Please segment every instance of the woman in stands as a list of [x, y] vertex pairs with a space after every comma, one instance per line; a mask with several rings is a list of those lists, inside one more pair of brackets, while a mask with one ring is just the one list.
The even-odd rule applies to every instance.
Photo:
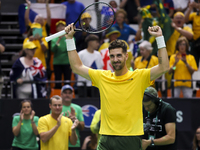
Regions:
[[197, 129], [193, 139], [193, 145], [192, 150], [200, 150], [200, 125]]
[[197, 65], [193, 55], [187, 54], [189, 48], [189, 44], [187, 39], [184, 37], [180, 37], [177, 41], [176, 46], [176, 50], [178, 50], [179, 51], [175, 54], [171, 55], [170, 60], [170, 67], [169, 74], [174, 73], [174, 79], [177, 80], [184, 80], [182, 81], [178, 81], [174, 82], [174, 97], [179, 97], [180, 95], [181, 90], [182, 92], [184, 97], [187, 98], [191, 98], [193, 92], [191, 86], [192, 83], [189, 81], [183, 81], [186, 80], [191, 80], [192, 78], [192, 74], [199, 69], [197, 69]]
[[[10, 80], [16, 83], [17, 84], [13, 84], [12, 93], [13, 91], [13, 97], [21, 99], [32, 98], [36, 99], [37, 98], [42, 98], [46, 96], [45, 85], [46, 84], [39, 84], [35, 83], [35, 82], [40, 81], [45, 81], [46, 79], [46, 71], [43, 65], [42, 64], [41, 60], [35, 57], [34, 56], [37, 46], [32, 42], [27, 42], [23, 44], [23, 56], [18, 59], [17, 60], [13, 65], [10, 74]], [[34, 83], [22, 83], [25, 81], [35, 81]]]
[[38, 136], [38, 131], [37, 129], [39, 117], [35, 116], [35, 112], [36, 111], [32, 110], [32, 104], [30, 100], [23, 100], [21, 103], [21, 111], [19, 116], [14, 116], [12, 123], [12, 131], [14, 135], [14, 138], [12, 144], [12, 150], [38, 150], [38, 146], [39, 148], [36, 138], [37, 134]]

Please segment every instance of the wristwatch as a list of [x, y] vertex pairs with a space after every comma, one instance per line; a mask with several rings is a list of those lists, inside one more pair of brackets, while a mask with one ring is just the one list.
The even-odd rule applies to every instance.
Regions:
[[153, 139], [151, 139], [151, 145], [149, 146], [155, 146]]

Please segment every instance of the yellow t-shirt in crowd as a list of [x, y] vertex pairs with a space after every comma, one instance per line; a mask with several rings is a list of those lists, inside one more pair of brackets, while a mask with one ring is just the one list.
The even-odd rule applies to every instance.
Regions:
[[[46, 55], [43, 51], [39, 40], [35, 40], [31, 41], [37, 46], [37, 48], [35, 52], [34, 57], [36, 57], [42, 61], [42, 65], [46, 68], [46, 62], [45, 55]], [[46, 47], [48, 50], [48, 44], [45, 39], [44, 37], [41, 39], [43, 43]], [[29, 38], [25, 38], [23, 44], [29, 41]]]
[[97, 134], [98, 139], [97, 142], [97, 144], [100, 138], [99, 130], [97, 126], [97, 125], [100, 120], [101, 114], [101, 110], [97, 110], [94, 115], [93, 120], [92, 118], [92, 122], [90, 126], [91, 131], [95, 134]]
[[[46, 28], [47, 21], [45, 19], [44, 24], [42, 27], [42, 35], [43, 37], [47, 37], [47, 33]], [[31, 24], [33, 23], [29, 21], [29, 26], [33, 25]]]
[[[141, 69], [146, 68], [146, 65], [147, 67], [147, 68], [152, 68], [154, 66], [158, 65], [158, 58], [156, 56], [152, 55], [150, 60], [149, 63], [149, 64], [148, 63], [148, 60], [143, 60], [142, 62], [142, 58], [144, 57], [141, 56], [137, 57], [134, 62], [134, 69]], [[148, 64], [148, 65], [148, 67], [147, 65]]]
[[[176, 48], [176, 43], [178, 39], [181, 35], [177, 30], [174, 30], [173, 34], [171, 35], [166, 44], [166, 48], [167, 50], [168, 56], [172, 56], [170, 55], [175, 54]], [[187, 26], [183, 27], [183, 30], [187, 31], [193, 34], [194, 34], [191, 28]]]
[[101, 108], [101, 123], [100, 134], [107, 135], [131, 136], [143, 135], [143, 120], [142, 105], [143, 95], [145, 90], [150, 84], [150, 69], [137, 69], [134, 71], [129, 71], [125, 74], [121, 76], [116, 76], [115, 73], [108, 70], [99, 70], [89, 69], [89, 75], [94, 86], [98, 87], [100, 92]]
[[[46, 142], [45, 143], [40, 140], [40, 144], [41, 149], [39, 150], [68, 150], [68, 146], [69, 136], [71, 136], [71, 131], [72, 123], [71, 119], [70, 119], [66, 117], [62, 116], [61, 120], [61, 124], [60, 126], [52, 137]], [[46, 132], [52, 129], [57, 124], [57, 120], [54, 119], [51, 115], [51, 113], [40, 118], [38, 122], [38, 130], [39, 134], [43, 132]]]
[[193, 39], [195, 40], [199, 38], [200, 36], [200, 15], [196, 15], [198, 14], [196, 12], [192, 12], [194, 13], [191, 13], [189, 17], [189, 21], [193, 21], [192, 26], [192, 27], [194, 34]]
[[[127, 47], [128, 58], [126, 62], [126, 65], [128, 69], [131, 67], [131, 61], [133, 57], [132, 53], [127, 42], [123, 40], [125, 43]], [[106, 42], [107, 43], [103, 43], [100, 47], [98, 51], [101, 53], [101, 51], [107, 50], [109, 46], [110, 43]]]
[[[174, 71], [174, 79], [181, 80], [191, 80], [192, 78], [192, 76], [189, 71], [187, 67], [184, 62], [180, 59], [176, 65], [176, 69]], [[188, 64], [196, 71], [198, 70], [196, 62], [194, 58], [194, 56], [189, 54], [190, 55], [186, 55], [186, 59]], [[174, 83], [174, 87], [180, 86], [191, 87], [191, 82], [187, 82], [177, 81]], [[176, 54], [173, 54], [170, 58], [170, 67], [172, 67], [175, 62], [175, 60]], [[178, 55], [179, 58], [182, 58], [180, 57], [182, 56]]]

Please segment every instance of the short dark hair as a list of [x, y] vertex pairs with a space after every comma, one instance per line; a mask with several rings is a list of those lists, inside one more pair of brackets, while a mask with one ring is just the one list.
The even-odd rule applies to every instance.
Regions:
[[20, 104], [20, 111], [22, 108], [23, 103], [28, 102], [30, 103], [31, 108], [33, 108], [33, 106], [31, 100], [22, 100]]
[[179, 46], [181, 43], [181, 42], [185, 41], [186, 45], [186, 51], [190, 50], [189, 49], [189, 43], [187, 39], [185, 38], [187, 37], [181, 37], [177, 40], [176, 45], [176, 50], [180, 51], [179, 50]]
[[[152, 87], [147, 87], [145, 91], [146, 92], [150, 94], [155, 97], [158, 97], [158, 94], [156, 89]], [[143, 101], [143, 102], [147, 102], [152, 101], [154, 102], [153, 98], [150, 97], [144, 94]]]
[[87, 36], [85, 40], [86, 43], [88, 44], [89, 41], [96, 41], [94, 40], [99, 41], [99, 37], [98, 36], [94, 34], [91, 34]]
[[54, 99], [58, 100], [61, 99], [62, 101], [62, 99], [59, 95], [55, 95], [51, 97], [49, 103], [52, 104], [52, 100]]
[[114, 41], [110, 43], [109, 47], [108, 48], [110, 53], [110, 50], [117, 48], [122, 48], [123, 52], [123, 53], [127, 53], [127, 46], [123, 40], [116, 39], [115, 41], [114, 39]]

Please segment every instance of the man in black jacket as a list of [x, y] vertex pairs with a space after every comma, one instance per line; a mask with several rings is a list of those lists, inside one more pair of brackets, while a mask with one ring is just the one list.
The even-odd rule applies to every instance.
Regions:
[[158, 98], [157, 91], [152, 87], [148, 87], [145, 91], [143, 99], [144, 112], [143, 116], [144, 126], [144, 133], [142, 141], [142, 144], [143, 150], [176, 150], [176, 145], [177, 147], [176, 140], [177, 142], [176, 129], [176, 112], [174, 108], [168, 103], [165, 102]]

